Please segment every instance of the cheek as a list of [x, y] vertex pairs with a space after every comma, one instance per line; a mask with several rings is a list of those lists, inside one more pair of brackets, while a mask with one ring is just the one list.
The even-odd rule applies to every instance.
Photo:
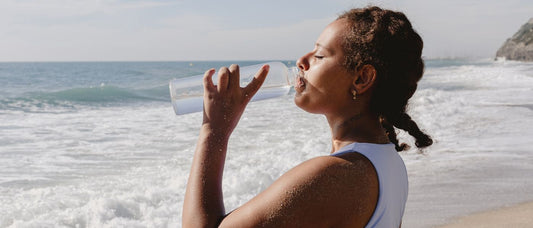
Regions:
[[309, 74], [307, 78], [305, 90], [301, 93], [295, 93], [294, 101], [297, 106], [306, 111], [312, 113], [324, 113], [339, 109], [345, 106], [346, 103], [351, 101], [350, 89], [351, 87], [351, 80], [349, 76], [339, 71], [339, 69], [331, 68], [324, 70], [316, 68], [316, 71], [309, 72]]
[[294, 99], [295, 104], [300, 108], [308, 112], [320, 114], [321, 113], [325, 113], [329, 110], [337, 109], [336, 107], [346, 99], [345, 93], [342, 93], [334, 83], [329, 82], [323, 84], [322, 83], [320, 87], [316, 87], [311, 84], [308, 84], [305, 91], [302, 93], [296, 93]]
[[345, 99], [347, 94], [349, 94], [350, 86], [350, 81], [345, 79], [343, 75], [338, 75], [334, 77], [325, 78], [316, 84], [318, 86], [312, 86], [316, 93], [320, 94], [330, 102], [336, 102], [340, 100]]

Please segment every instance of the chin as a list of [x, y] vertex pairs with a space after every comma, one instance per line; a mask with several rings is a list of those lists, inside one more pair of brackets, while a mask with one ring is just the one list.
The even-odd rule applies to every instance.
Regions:
[[296, 93], [294, 97], [294, 102], [296, 106], [305, 111], [310, 113], [317, 114], [322, 114], [322, 112], [321, 112], [312, 106], [310, 102], [308, 97], [303, 96], [302, 94]]
[[294, 97], [294, 101], [295, 105], [301, 109], [308, 111], [305, 108], [305, 103], [309, 103], [304, 100], [308, 100], [301, 95], [303, 94], [297, 93], [296, 93]]

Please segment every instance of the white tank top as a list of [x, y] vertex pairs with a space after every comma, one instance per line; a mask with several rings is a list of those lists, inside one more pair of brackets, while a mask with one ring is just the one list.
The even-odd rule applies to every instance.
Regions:
[[370, 220], [365, 227], [370, 228], [398, 228], [401, 223], [408, 194], [408, 179], [405, 165], [395, 148], [394, 144], [353, 143], [343, 147], [338, 151], [332, 154], [332, 156], [338, 156], [342, 154], [357, 152], [365, 156], [373, 165], [378, 176], [379, 186], [379, 195], [376, 207]]

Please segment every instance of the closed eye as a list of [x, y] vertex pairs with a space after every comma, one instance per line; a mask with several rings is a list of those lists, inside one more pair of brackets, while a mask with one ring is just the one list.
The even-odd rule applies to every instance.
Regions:
[[325, 57], [323, 56], [317, 55], [313, 56], [317, 59], [322, 59]]

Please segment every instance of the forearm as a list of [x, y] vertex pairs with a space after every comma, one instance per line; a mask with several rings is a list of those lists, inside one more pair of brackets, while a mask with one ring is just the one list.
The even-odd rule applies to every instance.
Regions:
[[252, 81], [244, 88], [240, 88], [240, 78], [238, 66], [234, 64], [227, 68], [220, 68], [218, 75], [218, 84], [214, 85], [212, 78], [215, 70], [211, 69], [205, 72], [203, 80], [204, 88], [204, 110], [203, 122], [194, 156], [185, 196], [182, 219], [183, 227], [216, 227], [225, 215], [222, 191], [222, 177], [228, 141], [230, 134], [235, 128], [247, 104], [263, 83], [270, 67], [266, 64], [259, 70]]
[[201, 129], [194, 156], [185, 196], [182, 221], [184, 227], [215, 227], [225, 213], [222, 190], [222, 181], [223, 171], [228, 141], [228, 137], [221, 133], [218, 133], [208, 126], [203, 125]]

